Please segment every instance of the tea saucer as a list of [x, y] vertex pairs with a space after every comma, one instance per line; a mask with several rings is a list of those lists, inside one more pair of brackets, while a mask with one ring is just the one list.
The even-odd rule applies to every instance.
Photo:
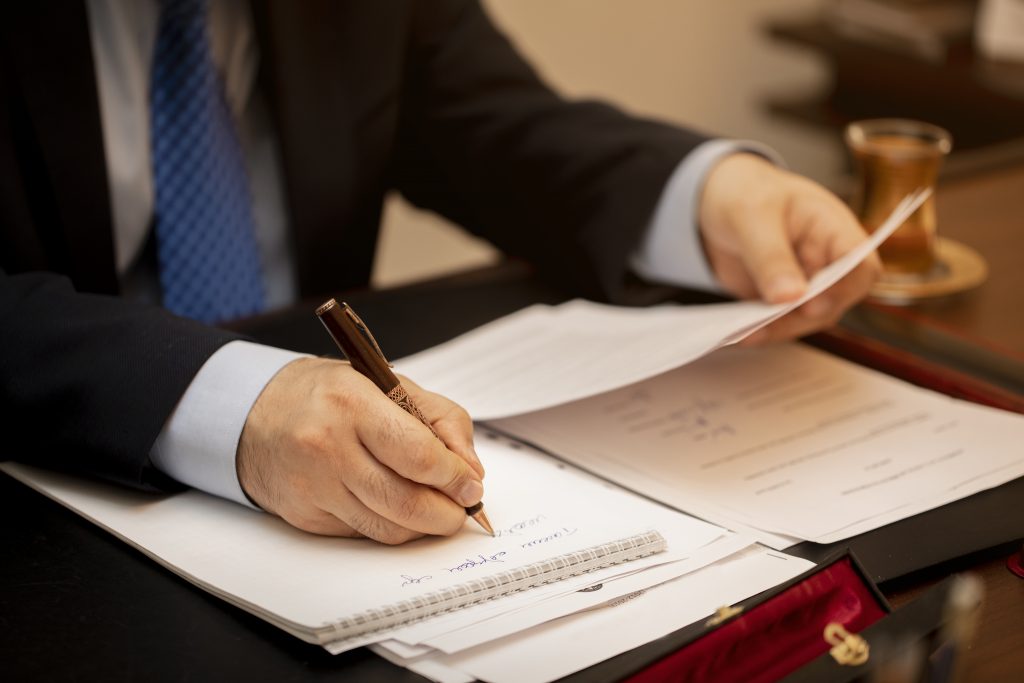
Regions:
[[880, 303], [899, 305], [908, 305], [922, 299], [928, 299], [952, 294], [970, 289], [979, 285], [987, 278], [988, 270], [985, 260], [978, 252], [964, 244], [947, 238], [938, 237], [936, 241], [936, 264], [928, 274], [921, 276], [882, 276], [870, 290], [869, 297]]

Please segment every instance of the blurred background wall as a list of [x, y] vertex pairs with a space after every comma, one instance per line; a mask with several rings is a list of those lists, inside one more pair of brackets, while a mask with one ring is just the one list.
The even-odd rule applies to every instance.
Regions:
[[[953, 130], [954, 152], [943, 172], [967, 172], [1001, 159], [1024, 159], [1024, 27], [977, 9], [1004, 6], [1024, 25], [1024, 0], [520, 0], [483, 0], [485, 7], [549, 83], [569, 97], [608, 99], [629, 111], [700, 129], [710, 134], [763, 141], [781, 153], [790, 168], [814, 178], [842, 195], [848, 190], [848, 158], [841, 141], [842, 125], [850, 119], [883, 116], [922, 118]], [[489, 245], [394, 197], [387, 206], [373, 280], [375, 286], [387, 287], [490, 263], [499, 257]], [[1021, 52], [1021, 60], [1006, 59], [975, 46], [975, 27], [988, 24], [1002, 29], [1001, 40]]]
[[[492, 16], [553, 86], [571, 97], [596, 97], [612, 101], [632, 112], [692, 126], [720, 135], [763, 140], [783, 152], [791, 168], [822, 178], [835, 174], [814, 150], [824, 132], [810, 131], [800, 124], [766, 116], [761, 101], [768, 93], [811, 91], [829, 77], [820, 58], [813, 54], [772, 40], [762, 28], [766, 20], [815, 12], [822, 0], [731, 0], [716, 2], [709, 0], [485, 0]], [[488, 244], [469, 235], [433, 214], [417, 210], [395, 196], [387, 206], [373, 279], [374, 286], [390, 286], [492, 262], [498, 257]]]

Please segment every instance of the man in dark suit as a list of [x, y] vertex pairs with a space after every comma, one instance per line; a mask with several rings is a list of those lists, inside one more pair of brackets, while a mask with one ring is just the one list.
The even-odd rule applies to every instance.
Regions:
[[[176, 480], [267, 509], [306, 530], [400, 542], [425, 533], [451, 533], [464, 522], [463, 507], [481, 499], [483, 470], [472, 451], [472, 426], [466, 413], [442, 397], [411, 386], [446, 447], [346, 365], [247, 345], [237, 335], [169, 313], [152, 302], [168, 302], [161, 190], [158, 152], [148, 150], [150, 54], [161, 52], [165, 15], [206, 5], [200, 0], [12, 3], [0, 11], [0, 249], [0, 376], [3, 380], [5, 455], [159, 490]], [[618, 301], [628, 271], [666, 282], [716, 285], [736, 295], [779, 301], [799, 296], [810, 274], [863, 240], [863, 233], [841, 202], [817, 185], [775, 167], [750, 148], [629, 116], [598, 102], [565, 102], [544, 85], [473, 1], [360, 3], [327, 1], [235, 3], [213, 0], [206, 20], [212, 61], [225, 82], [224, 99], [238, 124], [255, 203], [255, 235], [271, 306], [367, 283], [384, 194], [392, 188], [534, 264], [541, 274], [588, 296]], [[763, 339], [788, 338], [828, 324], [865, 292], [878, 267], [871, 259], [827, 294], [768, 330]]]

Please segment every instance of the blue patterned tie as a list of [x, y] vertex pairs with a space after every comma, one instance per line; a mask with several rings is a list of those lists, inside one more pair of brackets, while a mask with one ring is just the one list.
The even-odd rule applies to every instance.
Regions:
[[260, 312], [264, 307], [264, 293], [244, 161], [223, 88], [211, 58], [206, 29], [206, 0], [160, 0], [160, 12], [150, 91], [151, 137], [155, 190], [155, 223], [157, 250], [164, 307], [178, 314], [210, 324]]

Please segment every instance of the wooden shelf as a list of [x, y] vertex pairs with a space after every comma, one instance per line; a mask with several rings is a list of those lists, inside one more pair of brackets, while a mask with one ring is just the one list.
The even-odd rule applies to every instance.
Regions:
[[823, 19], [772, 23], [765, 28], [776, 39], [811, 49], [827, 59], [833, 75], [830, 89], [806, 99], [768, 102], [771, 111], [816, 124], [839, 128], [851, 120], [881, 117], [901, 117], [922, 119], [947, 128], [954, 136], [954, 152], [983, 148], [1024, 137], [1024, 65], [992, 64], [977, 56], [968, 42], [952, 45], [940, 63], [884, 42], [876, 43], [853, 39], [841, 33]]

